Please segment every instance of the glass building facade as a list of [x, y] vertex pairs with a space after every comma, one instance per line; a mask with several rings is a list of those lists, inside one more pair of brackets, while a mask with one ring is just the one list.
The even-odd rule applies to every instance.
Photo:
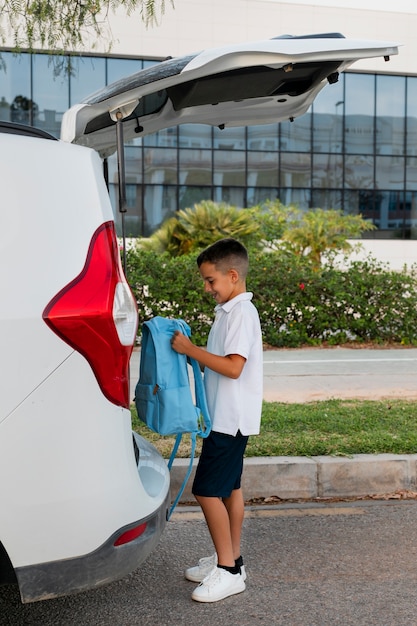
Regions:
[[[125, 147], [127, 213], [125, 220], [126, 236], [147, 236], [178, 209], [189, 207], [201, 200], [210, 199], [244, 208], [269, 200], [279, 199], [283, 204], [294, 204], [302, 208], [342, 209], [344, 213], [361, 214], [379, 228], [366, 236], [380, 238], [417, 239], [417, 77], [370, 73], [344, 72], [336, 84], [326, 86], [307, 113], [292, 122], [220, 130], [206, 125], [184, 125], [131, 141]], [[0, 70], [0, 119], [32, 125], [59, 136], [62, 116], [66, 109], [107, 84], [157, 62], [125, 58], [86, 56], [71, 58], [71, 68], [67, 70], [68, 57], [54, 57], [44, 54], [15, 54], [5, 51], [0, 54], [4, 67]], [[117, 223], [120, 227], [117, 209], [117, 159], [112, 155], [107, 164], [109, 187]]]

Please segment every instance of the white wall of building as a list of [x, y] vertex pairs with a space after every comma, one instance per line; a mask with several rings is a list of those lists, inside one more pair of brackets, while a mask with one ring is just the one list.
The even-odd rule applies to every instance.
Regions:
[[417, 241], [413, 240], [375, 240], [362, 240], [356, 250], [357, 240], [350, 241], [355, 250], [348, 256], [352, 260], [364, 260], [370, 256], [374, 258], [378, 261], [387, 264], [390, 269], [398, 271], [404, 269], [405, 265], [408, 269], [417, 264]]
[[[397, 10], [395, 0], [390, 11], [352, 8], [339, 5], [347, 3], [334, 1], [340, 6], [328, 6], [319, 2], [302, 3], [297, 1], [285, 2], [278, 0], [174, 0], [174, 7], [166, 0], [165, 13], [160, 20], [159, 25], [146, 28], [138, 10], [127, 17], [122, 9], [109, 17], [114, 41], [111, 53], [115, 54], [164, 58], [168, 56], [179, 56], [198, 51], [204, 48], [221, 46], [225, 44], [247, 40], [267, 39], [284, 34], [298, 35], [329, 32], [340, 32], [347, 37], [402, 43], [400, 54], [392, 58], [388, 64], [382, 59], [357, 62], [353, 68], [360, 70], [413, 74], [417, 73], [417, 11], [409, 12]], [[101, 41], [95, 48], [95, 52], [104, 52], [107, 48], [107, 42]]]

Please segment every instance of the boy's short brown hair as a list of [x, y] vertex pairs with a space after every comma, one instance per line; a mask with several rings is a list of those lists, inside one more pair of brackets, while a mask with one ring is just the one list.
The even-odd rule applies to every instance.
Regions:
[[197, 258], [197, 264], [199, 268], [204, 262], [213, 263], [220, 272], [226, 272], [231, 269], [235, 269], [242, 280], [246, 278], [249, 266], [249, 262], [248, 253], [244, 245], [235, 239], [231, 238], [224, 238], [216, 242], [201, 252]]

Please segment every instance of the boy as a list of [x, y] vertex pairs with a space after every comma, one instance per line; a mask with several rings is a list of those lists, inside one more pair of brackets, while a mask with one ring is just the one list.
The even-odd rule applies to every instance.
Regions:
[[196, 260], [207, 291], [216, 300], [215, 319], [208, 337], [207, 350], [194, 345], [189, 338], [177, 331], [171, 341], [173, 349], [199, 361], [204, 368], [204, 381], [209, 412], [212, 420], [212, 432], [204, 440], [192, 491], [202, 509], [216, 552], [213, 556], [200, 559], [199, 564], [186, 570], [186, 579], [201, 583], [193, 592], [192, 599], [201, 602], [214, 602], [245, 590], [246, 575], [240, 549], [242, 527], [244, 515], [244, 502], [241, 486], [244, 453], [249, 435], [259, 434], [263, 392], [263, 351], [261, 329], [258, 313], [251, 301], [252, 293], [246, 291], [246, 279], [249, 263], [246, 248], [235, 239], [227, 238], [216, 242], [201, 253]]

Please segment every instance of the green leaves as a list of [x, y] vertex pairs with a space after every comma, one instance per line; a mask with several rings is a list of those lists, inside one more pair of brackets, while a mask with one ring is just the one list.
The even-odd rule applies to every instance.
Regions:
[[166, 0], [5, 0], [0, 0], [0, 26], [1, 42], [5, 42], [6, 33], [9, 27], [13, 35], [16, 51], [24, 48], [32, 50], [36, 48], [47, 49], [56, 53], [79, 50], [84, 47], [84, 41], [87, 40], [91, 48], [91, 36], [101, 41], [107, 40], [110, 49], [112, 41], [112, 36], [108, 21], [109, 12], [122, 7], [129, 16], [136, 8], [140, 10], [141, 18], [147, 26], [156, 23], [158, 14], [164, 15]]
[[283, 239], [290, 244], [295, 254], [305, 256], [309, 259], [316, 270], [320, 267], [323, 257], [328, 252], [334, 250], [348, 251], [351, 246], [347, 239], [360, 237], [363, 232], [374, 230], [376, 227], [368, 221], [364, 220], [361, 215], [344, 215], [341, 211], [316, 208], [299, 215], [283, 233]]

